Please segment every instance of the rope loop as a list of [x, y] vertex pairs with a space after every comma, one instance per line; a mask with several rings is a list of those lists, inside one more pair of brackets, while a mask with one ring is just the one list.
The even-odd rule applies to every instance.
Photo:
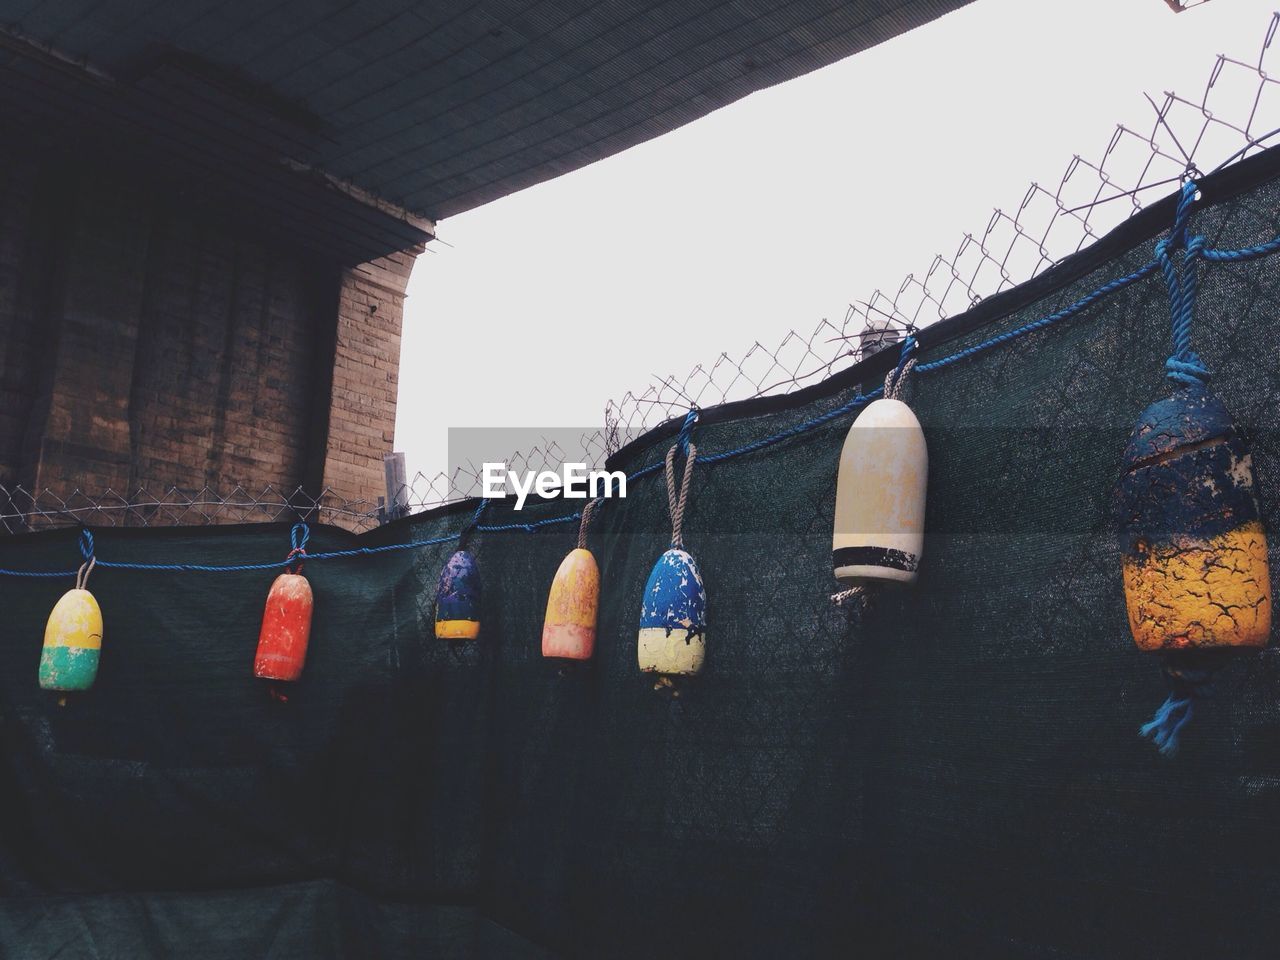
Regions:
[[[310, 536], [309, 526], [302, 521], [292, 526], [290, 534], [291, 549], [287, 557], [285, 572], [292, 574], [301, 574], [306, 556], [306, 545]], [[292, 562], [297, 559], [296, 565]]]
[[88, 578], [96, 564], [96, 558], [90, 555], [87, 561], [78, 569], [76, 580], [76, 590], [83, 590], [87, 588]]
[[94, 539], [91, 530], [87, 527], [81, 527], [79, 537], [79, 546], [83, 557], [86, 562], [90, 561], [94, 559]]
[[675, 482], [675, 458], [680, 444], [675, 444], [669, 449], [665, 462], [665, 475], [668, 497], [668, 506], [672, 524], [671, 548], [683, 549], [682, 525], [687, 504], [693, 467], [696, 460], [696, 445], [689, 443], [682, 477], [678, 493]]
[[596, 510], [603, 502], [603, 496], [594, 500], [588, 501], [581, 512], [581, 519], [578, 532], [577, 549], [586, 549], [586, 544], [587, 530]]

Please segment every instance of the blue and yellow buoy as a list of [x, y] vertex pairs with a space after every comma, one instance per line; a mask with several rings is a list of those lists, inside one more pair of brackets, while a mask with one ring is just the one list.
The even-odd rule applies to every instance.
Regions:
[[1214, 674], [1236, 650], [1265, 647], [1271, 625], [1271, 593], [1266, 541], [1255, 492], [1251, 455], [1223, 403], [1198, 381], [1144, 410], [1126, 450], [1119, 491], [1122, 573], [1127, 613], [1133, 639], [1139, 649], [1160, 654], [1170, 687], [1168, 698], [1142, 730], [1166, 756], [1177, 752], [1181, 731], [1193, 716], [1197, 702], [1211, 692]]
[[460, 549], [450, 557], [440, 574], [435, 604], [435, 634], [438, 639], [461, 640], [474, 640], [480, 635], [481, 584], [476, 560], [468, 550]]
[[1128, 617], [1134, 642], [1143, 651], [1170, 652], [1265, 646], [1270, 635], [1271, 595], [1266, 539], [1255, 493], [1251, 456], [1223, 403], [1202, 385], [1194, 385], [1152, 405], [1141, 415], [1124, 455], [1125, 470], [1119, 488], [1123, 577]]

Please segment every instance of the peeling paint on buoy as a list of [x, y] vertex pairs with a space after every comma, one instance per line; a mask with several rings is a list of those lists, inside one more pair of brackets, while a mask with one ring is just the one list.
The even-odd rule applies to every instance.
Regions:
[[550, 589], [542, 636], [542, 656], [577, 660], [590, 660], [593, 654], [596, 636], [600, 583], [598, 566], [592, 553], [584, 548], [576, 548], [566, 556], [558, 569]]
[[435, 634], [438, 639], [477, 639], [480, 629], [481, 586], [478, 569], [475, 559], [468, 550], [458, 550], [449, 559], [441, 572], [437, 589], [435, 619]]
[[308, 580], [300, 574], [283, 573], [276, 578], [270, 590], [266, 603], [254, 665], [254, 675], [260, 678], [284, 681], [297, 681], [303, 669], [308, 647], [313, 608], [313, 594]]
[[90, 688], [96, 678], [103, 635], [103, 623], [99, 605], [91, 593], [84, 589], [72, 589], [63, 595], [55, 605], [47, 621], [39, 667], [39, 684], [42, 689], [62, 691], [82, 691]]
[[928, 463], [926, 442], [919, 421], [909, 406], [897, 399], [878, 399], [867, 406], [850, 427], [840, 455], [834, 520], [833, 563], [835, 578], [845, 584], [859, 584], [872, 581], [915, 582], [923, 549]]
[[670, 548], [660, 557], [652, 570], [644, 591], [638, 639], [638, 663], [641, 671], [672, 675], [694, 675], [700, 671], [704, 661], [706, 641], [706, 602], [704, 586], [696, 563], [691, 555], [682, 549]]
[[1224, 404], [1204, 387], [1196, 384], [1150, 406], [1140, 418], [1124, 455], [1125, 470], [1119, 485], [1122, 565], [1127, 610], [1135, 645], [1146, 651], [1176, 651], [1223, 647], [1265, 647], [1270, 634], [1271, 594], [1266, 540], [1255, 494], [1251, 455]]

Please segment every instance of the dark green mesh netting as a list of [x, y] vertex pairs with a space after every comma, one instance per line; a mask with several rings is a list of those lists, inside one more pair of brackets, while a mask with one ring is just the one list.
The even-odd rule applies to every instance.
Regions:
[[[604, 580], [596, 662], [567, 669], [539, 657], [546, 591], [577, 525], [476, 536], [486, 600], [482, 641], [458, 647], [432, 639], [433, 588], [452, 545], [307, 565], [317, 607], [305, 677], [278, 703], [250, 673], [269, 573], [93, 573], [107, 634], [96, 688], [61, 707], [35, 684], [44, 618], [69, 582], [1, 578], [0, 951], [6, 957], [689, 957], [928, 956], [1122, 958], [1177, 956], [1274, 957], [1280, 941], [1280, 663], [1273, 649], [1232, 663], [1170, 762], [1136, 733], [1166, 694], [1158, 662], [1130, 644], [1110, 497], [1127, 433], [1143, 407], [1167, 392], [1168, 298], [1154, 276], [1066, 323], [913, 381], [913, 400], [930, 446], [928, 537], [919, 584], [881, 597], [858, 622], [829, 603], [835, 466], [848, 417], [762, 451], [696, 469], [684, 538], [705, 576], [709, 615], [707, 668], [674, 699], [656, 695], [634, 665], [640, 589], [671, 534], [660, 476], [647, 476], [602, 510], [589, 536]], [[1195, 341], [1230, 409], [1253, 438], [1265, 520], [1276, 545], [1280, 444], [1277, 440], [1279, 257], [1203, 269]], [[1143, 263], [1173, 214], [1166, 201], [1065, 266], [923, 334], [925, 361], [1047, 313]], [[887, 355], [800, 394], [706, 411], [694, 437], [703, 454], [726, 450], [809, 419], [883, 378]], [[232, 563], [283, 558], [288, 527], [98, 531], [101, 559]], [[1205, 182], [1206, 205], [1192, 225], [1216, 247], [1239, 247], [1280, 234], [1278, 157], [1265, 154]], [[421, 539], [457, 531], [474, 506], [465, 504], [356, 537], [317, 527], [310, 551]], [[0, 542], [0, 567], [48, 570], [79, 564], [74, 530]], [[664, 456], [674, 423], [626, 448], [614, 464], [629, 471]], [[540, 520], [578, 507], [542, 502], [515, 517]], [[485, 522], [508, 522], [511, 511], [495, 505]]]

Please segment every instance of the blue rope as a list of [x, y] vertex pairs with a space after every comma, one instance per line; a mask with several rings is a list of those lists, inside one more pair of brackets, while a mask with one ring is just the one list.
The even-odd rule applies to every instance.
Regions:
[[[1160, 270], [1170, 291], [1173, 354], [1166, 363], [1167, 376], [1181, 383], [1204, 382], [1210, 373], [1190, 347], [1191, 316], [1197, 291], [1196, 261], [1243, 262], [1280, 252], [1280, 236], [1258, 245], [1231, 250], [1208, 248], [1202, 236], [1187, 236], [1191, 209], [1198, 188], [1190, 179], [1183, 185], [1171, 234], [1156, 244], [1156, 258], [1126, 275], [1110, 281], [1058, 311], [941, 358], [915, 366], [915, 373], [930, 373], [971, 358], [1026, 335], [1038, 332], [1075, 316], [1105, 298], [1140, 281]], [[308, 561], [348, 558], [432, 546], [465, 538], [471, 532], [536, 531], [545, 527], [579, 521], [582, 512], [521, 524], [480, 525], [479, 521], [490, 500], [483, 498], [467, 525], [459, 533], [398, 544], [305, 554]], [[713, 464], [770, 447], [855, 412], [884, 394], [882, 386], [865, 394], [859, 393], [842, 405], [773, 434], [720, 453], [697, 455], [696, 463]], [[96, 565], [109, 569], [184, 572], [238, 572], [272, 570], [290, 565], [291, 559], [252, 564], [131, 563], [99, 560]], [[1171, 723], [1177, 731], [1189, 720], [1190, 708], [1177, 702], [1156, 718]], [[0, 576], [47, 578], [74, 576], [77, 571], [29, 571], [0, 568]], [[676, 439], [686, 453], [699, 412], [691, 407]], [[918, 344], [913, 336], [905, 339], [893, 376], [898, 378]], [[303, 556], [310, 529], [298, 523], [291, 532], [291, 544]], [[634, 471], [626, 477], [629, 483], [661, 471], [665, 463], [658, 461]], [[80, 548], [86, 561], [94, 555], [93, 535], [87, 528], [81, 529]], [[1173, 251], [1185, 246], [1181, 272], [1173, 262]]]
[[[1206, 383], [1211, 373], [1191, 347], [1191, 333], [1197, 294], [1197, 261], [1203, 254], [1205, 244], [1202, 236], [1187, 237], [1190, 211], [1197, 192], [1196, 181], [1189, 179], [1183, 185], [1174, 224], [1169, 236], [1155, 244], [1156, 259], [1164, 275], [1170, 299], [1172, 353], [1166, 362], [1166, 376], [1176, 384], [1187, 386]], [[1181, 247], [1184, 251], [1180, 272], [1174, 258], [1174, 254]]]
[[689, 447], [692, 437], [693, 427], [699, 418], [699, 414], [696, 407], [691, 407], [686, 415], [678, 436], [678, 443], [680, 447], [681, 455], [687, 457], [689, 452]]
[[1220, 262], [1241, 262], [1259, 258], [1270, 255], [1280, 250], [1280, 236], [1264, 243], [1248, 247], [1231, 250], [1204, 248], [1199, 250], [1198, 255], [1207, 261]]
[[914, 336], [908, 335], [904, 340], [901, 346], [899, 360], [892, 374], [892, 383], [896, 389], [899, 380], [911, 355], [918, 346], [918, 342]]
[[516, 531], [533, 532], [542, 527], [577, 521], [581, 519], [581, 512], [569, 515], [545, 519], [522, 524], [518, 523], [478, 526], [477, 530], [484, 532]]
[[967, 359], [1025, 335], [1037, 332], [1078, 314], [1100, 300], [1143, 279], [1156, 271], [1157, 265], [1153, 260], [1125, 276], [1114, 279], [1059, 311], [1028, 323], [946, 357], [916, 366], [915, 373], [928, 373]]
[[1182, 730], [1192, 719], [1196, 702], [1212, 696], [1215, 670], [1172, 666], [1166, 663], [1165, 670], [1171, 685], [1171, 691], [1167, 699], [1157, 710], [1151, 721], [1140, 727], [1140, 734], [1153, 740], [1161, 754], [1170, 757], [1178, 752]]

